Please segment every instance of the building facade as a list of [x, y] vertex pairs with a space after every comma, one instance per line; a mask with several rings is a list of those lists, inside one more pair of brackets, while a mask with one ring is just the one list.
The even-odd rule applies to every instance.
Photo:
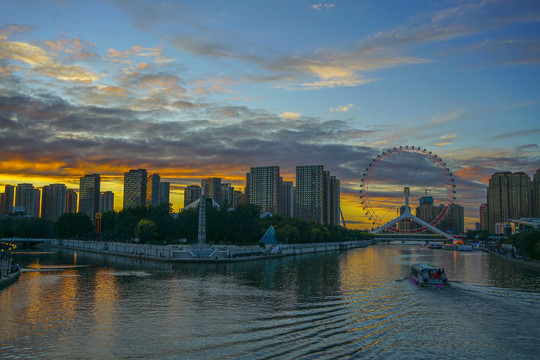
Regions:
[[489, 179], [488, 194], [488, 229], [491, 234], [497, 234], [502, 225], [496, 225], [508, 223], [509, 219], [518, 219], [529, 216], [529, 202], [531, 182], [529, 176], [522, 172], [513, 173], [511, 172], [497, 172]]
[[432, 196], [424, 196], [419, 199], [419, 205], [416, 209], [416, 217], [428, 223], [432, 222], [436, 219], [440, 212], [438, 207], [434, 205], [434, 200]]
[[95, 216], [99, 211], [100, 207], [100, 174], [88, 174], [80, 178], [79, 199], [79, 208], [77, 212], [87, 214], [94, 222]]
[[479, 209], [480, 213], [480, 227], [479, 231], [488, 231], [488, 206], [486, 202], [485, 204], [481, 204]]
[[170, 182], [160, 182], [159, 189], [159, 204], [170, 204]]
[[40, 217], [41, 201], [41, 190], [37, 188], [33, 189], [34, 205], [32, 213], [34, 217]]
[[246, 184], [249, 177], [249, 202], [260, 207], [262, 212], [268, 212], [272, 214], [279, 213], [280, 195], [280, 168], [277, 166], [269, 166], [265, 167], [250, 167], [250, 176], [246, 178]]
[[22, 183], [24, 184], [18, 184], [16, 188], [15, 199], [15, 206], [23, 206], [27, 215], [39, 217], [39, 209], [36, 215], [35, 208], [35, 195], [34, 188], [32, 184]]
[[540, 218], [540, 169], [539, 169], [534, 173], [531, 189], [531, 215], [536, 218]]
[[105, 191], [107, 192], [102, 192], [100, 195], [100, 208], [99, 212], [102, 213], [108, 211], [113, 211], [114, 209], [114, 193], [111, 191]]
[[124, 184], [123, 207], [125, 209], [141, 205], [142, 206], [146, 206], [147, 194], [147, 180], [148, 178], [146, 169], [139, 169], [135, 170], [131, 169], [128, 173], [124, 173]]
[[330, 224], [339, 225], [341, 212], [340, 207], [340, 181], [336, 177], [331, 175], [329, 171], [325, 171], [323, 165], [310, 165], [306, 166], [296, 166], [296, 185], [294, 198], [295, 204], [295, 217], [305, 221], [314, 221], [321, 224]]
[[295, 189], [293, 181], [281, 181], [280, 194], [280, 201], [279, 203], [280, 209], [279, 213], [286, 217], [294, 217], [294, 193]]
[[221, 188], [221, 178], [206, 178], [205, 180], [204, 178], [205, 188], [205, 197], [208, 199], [213, 199], [217, 204], [221, 206], [223, 201], [222, 197]]
[[236, 207], [236, 201], [234, 195], [234, 187], [229, 183], [222, 183], [221, 186], [222, 201], [222, 205], [226, 205], [228, 208], [232, 208]]
[[74, 189], [67, 189], [66, 196], [66, 212], [71, 213], [77, 213], [78, 195], [76, 190]]
[[[437, 224], [437, 228], [442, 230], [449, 234], [464, 234], [464, 210], [463, 206], [454, 203], [450, 207], [446, 216], [442, 221]], [[439, 215], [444, 209], [445, 205], [441, 204], [438, 209]]]
[[153, 206], [157, 207], [160, 203], [160, 174], [154, 174], [147, 177], [147, 189], [146, 206]]
[[324, 170], [323, 165], [310, 165], [306, 166], [296, 166], [296, 181], [295, 204], [295, 217], [301, 220], [309, 222], [314, 221], [321, 224], [324, 222], [323, 211], [325, 197], [324, 194]]
[[15, 199], [15, 187], [11, 185], [5, 185], [4, 193], [0, 194], [0, 215], [3, 215], [11, 213], [13, 211], [13, 207]]
[[340, 202], [340, 180], [333, 176], [329, 176], [329, 182], [328, 184], [329, 188], [328, 195], [329, 193], [328, 202], [328, 223], [334, 225], [340, 225], [340, 217], [341, 213]]
[[188, 206], [188, 205], [197, 200], [201, 197], [201, 187], [198, 185], [188, 185], [184, 191], [184, 207]]
[[43, 187], [42, 189], [41, 212], [41, 217], [46, 220], [55, 222], [62, 215], [66, 213], [67, 203], [67, 187], [63, 184], [51, 184]]

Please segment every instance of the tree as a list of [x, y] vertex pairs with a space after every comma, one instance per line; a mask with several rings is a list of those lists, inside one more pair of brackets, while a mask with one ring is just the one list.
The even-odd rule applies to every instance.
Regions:
[[15, 220], [13, 228], [14, 235], [19, 237], [26, 238], [47, 238], [51, 236], [53, 232], [53, 225], [49, 221], [38, 218], [30, 217], [28, 218], [20, 218]]
[[87, 214], [81, 213], [65, 213], [57, 220], [56, 225], [56, 233], [59, 238], [82, 238], [94, 234], [94, 226], [91, 219]]
[[14, 225], [15, 221], [16, 220], [11, 217], [7, 217], [3, 219], [0, 219], [0, 237], [9, 238], [13, 237], [14, 235]]
[[139, 240], [139, 242], [144, 243], [150, 242], [158, 239], [158, 230], [154, 222], [150, 220], [146, 219], [141, 219], [137, 224], [135, 231], [135, 235]]
[[530, 257], [531, 259], [540, 260], [540, 231], [530, 231], [526, 232], [523, 232], [514, 236], [512, 239], [512, 242], [520, 254]]

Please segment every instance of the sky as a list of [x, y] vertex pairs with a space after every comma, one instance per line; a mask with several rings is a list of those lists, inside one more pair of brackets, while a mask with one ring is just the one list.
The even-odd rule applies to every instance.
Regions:
[[[3, 0], [0, 15], [0, 192], [5, 184], [32, 183], [37, 187], [58, 182], [77, 189], [81, 175], [101, 173], [101, 191], [115, 191], [115, 208], [122, 209], [123, 173], [141, 167], [171, 183], [173, 209], [177, 211], [183, 207], [183, 189], [208, 177], [218, 177], [243, 190], [246, 172], [253, 166], [279, 166], [284, 180], [294, 180], [296, 165], [321, 165], [341, 180], [341, 205], [348, 227], [361, 229], [372, 227], [358, 196], [363, 173], [375, 156], [396, 146], [417, 146], [437, 154], [455, 175], [456, 203], [465, 207], [466, 228], [473, 228], [479, 217], [479, 205], [485, 202], [489, 176], [498, 171], [522, 171], [532, 176], [540, 166], [540, 4], [537, 0], [367, 1], [306, 1], [302, 0], [252, 1], [40, 0]], [[372, 207], [384, 209], [384, 198], [372, 198]], [[395, 174], [388, 173], [390, 185]]]

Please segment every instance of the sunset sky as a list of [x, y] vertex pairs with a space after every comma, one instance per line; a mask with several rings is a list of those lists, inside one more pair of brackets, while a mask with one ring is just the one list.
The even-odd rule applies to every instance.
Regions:
[[358, 197], [361, 174], [376, 155], [389, 148], [408, 145], [421, 146], [439, 155], [456, 175], [456, 202], [465, 207], [466, 227], [473, 228], [480, 204], [486, 201], [487, 179], [496, 171], [523, 171], [531, 176], [540, 166], [540, 1], [464, 0], [448, 1], [153, 1], [135, 0], [85, 1], [51, 0], [3, 0], [0, 15], [0, 186], [28, 182], [38, 186], [60, 182], [76, 189], [83, 174], [101, 173], [103, 190], [115, 191], [115, 208], [122, 207], [123, 172], [142, 167], [172, 183], [172, 201], [176, 212], [183, 206], [183, 188], [206, 177], [220, 177], [243, 190], [246, 172], [253, 166], [278, 165], [285, 180], [295, 180], [295, 166], [321, 164], [341, 180], [342, 208], [349, 227], [369, 228]]

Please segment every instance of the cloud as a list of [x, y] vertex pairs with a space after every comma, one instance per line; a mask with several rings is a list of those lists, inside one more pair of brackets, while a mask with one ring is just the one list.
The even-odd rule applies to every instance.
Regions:
[[64, 81], [87, 82], [93, 82], [99, 79], [100, 75], [87, 71], [84, 67], [76, 65], [70, 66], [59, 63], [56, 59], [52, 57], [43, 49], [37, 46], [22, 42], [16, 42], [8, 41], [0, 37], [0, 58], [9, 59], [22, 62], [32, 67], [29, 69], [41, 75]]
[[278, 115], [281, 117], [290, 120], [297, 120], [301, 115], [300, 113], [292, 112], [284, 112]]
[[463, 112], [462, 109], [457, 109], [452, 112], [448, 114], [436, 116], [431, 119], [430, 124], [438, 125], [441, 124], [451, 122], [463, 116]]
[[220, 93], [226, 93], [230, 94], [233, 93], [231, 87], [234, 85], [240, 83], [229, 76], [224, 75], [220, 75], [216, 76], [207, 77], [197, 80], [191, 81], [190, 85], [194, 86], [196, 92], [201, 94]]
[[168, 63], [172, 61], [170, 58], [163, 54], [163, 48], [159, 47], [152, 48], [148, 48], [141, 46], [134, 46], [127, 50], [121, 50], [109, 49], [106, 54], [106, 58], [111, 61], [116, 62], [127, 64], [131, 64], [134, 57], [150, 57], [155, 59], [158, 64], [163, 64]]
[[540, 128], [535, 129], [533, 128], [534, 129], [529, 129], [512, 132], [510, 132], [495, 136], [492, 136], [491, 139], [495, 140], [511, 138], [519, 138], [525, 136], [536, 135], [540, 135]]
[[14, 34], [20, 34], [32, 31], [35, 29], [35, 26], [29, 25], [13, 24], [9, 24], [0, 28], [0, 35], [3, 35], [7, 37]]
[[352, 104], [347, 104], [349, 105], [344, 105], [336, 107], [334, 107], [330, 108], [330, 112], [347, 112], [355, 106]]
[[180, 109], [191, 109], [204, 106], [203, 104], [195, 104], [191, 102], [182, 100], [178, 100], [171, 103], [170, 106], [173, 107]]
[[[167, 121], [157, 120], [151, 111], [136, 111], [119, 108], [73, 105], [58, 97], [42, 94], [38, 96], [0, 96], [0, 140], [2, 147], [11, 156], [0, 161], [0, 167], [4, 173], [18, 172], [11, 167], [16, 162], [27, 169], [28, 173], [38, 175], [48, 173], [70, 175], [93, 171], [116, 174], [131, 168], [162, 169], [176, 177], [187, 173], [200, 178], [221, 169], [230, 176], [243, 176], [249, 164], [279, 164], [289, 177], [293, 177], [296, 165], [311, 163], [314, 157], [322, 163], [331, 164], [329, 170], [340, 177], [357, 178], [366, 152], [370, 157], [373, 150], [352, 145], [351, 134], [355, 131], [346, 122], [338, 121], [325, 122], [299, 118], [293, 122], [279, 116], [243, 107], [215, 107], [211, 113], [236, 116], [236, 122], [213, 122], [206, 120]], [[356, 133], [356, 140], [369, 133]], [[340, 163], [335, 163], [335, 155], [339, 153]], [[57, 164], [47, 169], [46, 163]]]
[[320, 11], [324, 8], [328, 9], [333, 8], [336, 6], [335, 4], [331, 3], [325, 4], [320, 3], [316, 4], [310, 5], [312, 6], [310, 7], [316, 10]]
[[66, 55], [66, 59], [79, 61], [86, 60], [97, 59], [98, 55], [90, 49], [95, 48], [95, 44], [85, 41], [78, 37], [71, 39], [60, 39], [54, 42], [45, 40], [44, 43], [52, 49], [54, 55], [57, 56]]

